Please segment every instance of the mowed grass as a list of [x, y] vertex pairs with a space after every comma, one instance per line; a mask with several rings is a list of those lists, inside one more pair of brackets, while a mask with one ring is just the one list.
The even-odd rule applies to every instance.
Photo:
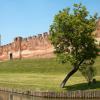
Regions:
[[69, 64], [65, 65], [64, 63], [63, 65], [60, 63], [56, 61], [58, 60], [54, 59], [24, 59], [20, 60], [15, 60], [3, 62], [0, 63], [0, 73], [37, 73], [48, 74], [46, 73], [51, 74], [61, 74], [67, 71], [64, 70], [68, 70], [70, 69], [70, 65]]
[[66, 87], [62, 89], [61, 87], [60, 89], [60, 84], [63, 79], [67, 73], [71, 70], [71, 65], [67, 63], [68, 64], [63, 64], [59, 63], [56, 59], [30, 59], [14, 60], [10, 61], [0, 62], [0, 87], [15, 88], [28, 90], [41, 91], [58, 91], [75, 90], [94, 89], [100, 89], [100, 57], [98, 57], [94, 66], [97, 68], [97, 73], [96, 77], [95, 77], [98, 82], [94, 85], [90, 86], [87, 85], [86, 82], [85, 78], [78, 72], [73, 75], [68, 82]]

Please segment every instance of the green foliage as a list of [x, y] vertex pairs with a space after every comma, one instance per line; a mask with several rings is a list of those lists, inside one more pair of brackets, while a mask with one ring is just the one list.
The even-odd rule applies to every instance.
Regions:
[[96, 69], [97, 68], [93, 67], [93, 63], [95, 62], [88, 61], [84, 63], [83, 63], [80, 68], [79, 70], [86, 79], [88, 82], [89, 83], [91, 83], [93, 80], [93, 78], [96, 74]]
[[[51, 26], [50, 27], [50, 34], [51, 34], [50, 38], [55, 48], [55, 52], [59, 58], [60, 58], [63, 63], [65, 63], [69, 61], [74, 67], [80, 67], [80, 63], [82, 65], [84, 62], [85, 61], [91, 60], [94, 61], [97, 55], [97, 48], [95, 42], [95, 40], [92, 34], [92, 33], [95, 29], [97, 17], [97, 14], [93, 15], [95, 16], [90, 16], [88, 11], [87, 11], [86, 7], [81, 4], [74, 4], [74, 7], [73, 11], [70, 11], [70, 8], [63, 9], [62, 11], [59, 11], [59, 13], [55, 15], [54, 20]], [[86, 67], [87, 69], [87, 66]]]
[[[52, 44], [54, 45], [57, 55], [62, 55], [66, 57], [70, 57], [69, 61], [71, 59], [74, 59], [75, 62], [73, 63], [76, 63], [76, 61], [80, 61], [82, 59], [88, 59], [95, 58], [96, 56], [97, 50], [96, 46], [94, 42], [95, 41], [93, 36], [91, 34], [95, 29], [95, 23], [96, 19], [95, 15], [91, 17], [88, 16], [88, 12], [85, 7], [80, 4], [74, 4], [74, 8], [73, 13], [70, 13], [70, 9], [68, 8], [61, 11], [56, 15], [55, 16], [54, 21], [50, 28], [51, 38]], [[72, 61], [71, 61], [72, 65], [73, 65]], [[70, 56], [69, 55], [70, 53]]]

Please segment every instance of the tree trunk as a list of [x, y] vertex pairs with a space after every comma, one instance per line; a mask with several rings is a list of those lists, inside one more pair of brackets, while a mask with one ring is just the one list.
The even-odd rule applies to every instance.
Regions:
[[68, 80], [79, 68], [73, 68], [66, 76], [62, 82], [60, 86], [63, 88]]
[[70, 77], [76, 72], [78, 72], [76, 71], [80, 68], [79, 67], [84, 60], [80, 61], [80, 62], [77, 66], [73, 67], [73, 68], [66, 76], [60, 85], [62, 88], [63, 88]]

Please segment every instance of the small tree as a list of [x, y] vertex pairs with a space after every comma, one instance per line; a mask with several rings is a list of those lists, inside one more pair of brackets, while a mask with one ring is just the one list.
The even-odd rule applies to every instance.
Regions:
[[91, 60], [91, 62], [89, 61], [85, 62], [80, 66], [79, 70], [86, 79], [89, 85], [90, 84], [91, 84], [93, 80], [93, 78], [96, 74], [96, 70], [94, 66], [93, 68], [94, 61]]
[[95, 40], [91, 33], [95, 30], [96, 23], [95, 23], [97, 18], [96, 15], [92, 16], [89, 16], [89, 13], [84, 5], [83, 7], [82, 4], [74, 4], [74, 8], [72, 13], [72, 10], [70, 13], [70, 8], [64, 9], [57, 14], [54, 18], [54, 21], [50, 28], [50, 38], [55, 48], [55, 52], [60, 59], [61, 59], [63, 63], [65, 63], [69, 61], [73, 67], [73, 69], [68, 73], [63, 81], [62, 80], [61, 87], [64, 87], [65, 85], [65, 84], [72, 75], [79, 70], [80, 66], [82, 66], [85, 62], [89, 61], [91, 62], [92, 60], [93, 62], [96, 57], [97, 53], [97, 49], [95, 44]]

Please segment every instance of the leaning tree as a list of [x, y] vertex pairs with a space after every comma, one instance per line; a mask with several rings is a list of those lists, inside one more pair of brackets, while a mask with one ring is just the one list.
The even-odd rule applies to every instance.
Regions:
[[[72, 66], [72, 70], [68, 73], [64, 79], [61, 84], [61, 87], [64, 87], [69, 78], [76, 72], [81, 69], [81, 66], [86, 65], [93, 65], [95, 59], [97, 54], [97, 48], [95, 42], [94, 35], [93, 37], [92, 33], [95, 29], [96, 24], [97, 16], [96, 14], [92, 16], [90, 16], [88, 11], [87, 11], [86, 7], [81, 4], [74, 4], [73, 9], [74, 10], [70, 10], [70, 8], [63, 9], [62, 11], [59, 11], [59, 13], [55, 15], [54, 20], [51, 26], [50, 27], [50, 39], [55, 48], [55, 52], [59, 58], [60, 58], [63, 63], [65, 63], [69, 61], [73, 67]], [[85, 66], [87, 67], [89, 66]]]

